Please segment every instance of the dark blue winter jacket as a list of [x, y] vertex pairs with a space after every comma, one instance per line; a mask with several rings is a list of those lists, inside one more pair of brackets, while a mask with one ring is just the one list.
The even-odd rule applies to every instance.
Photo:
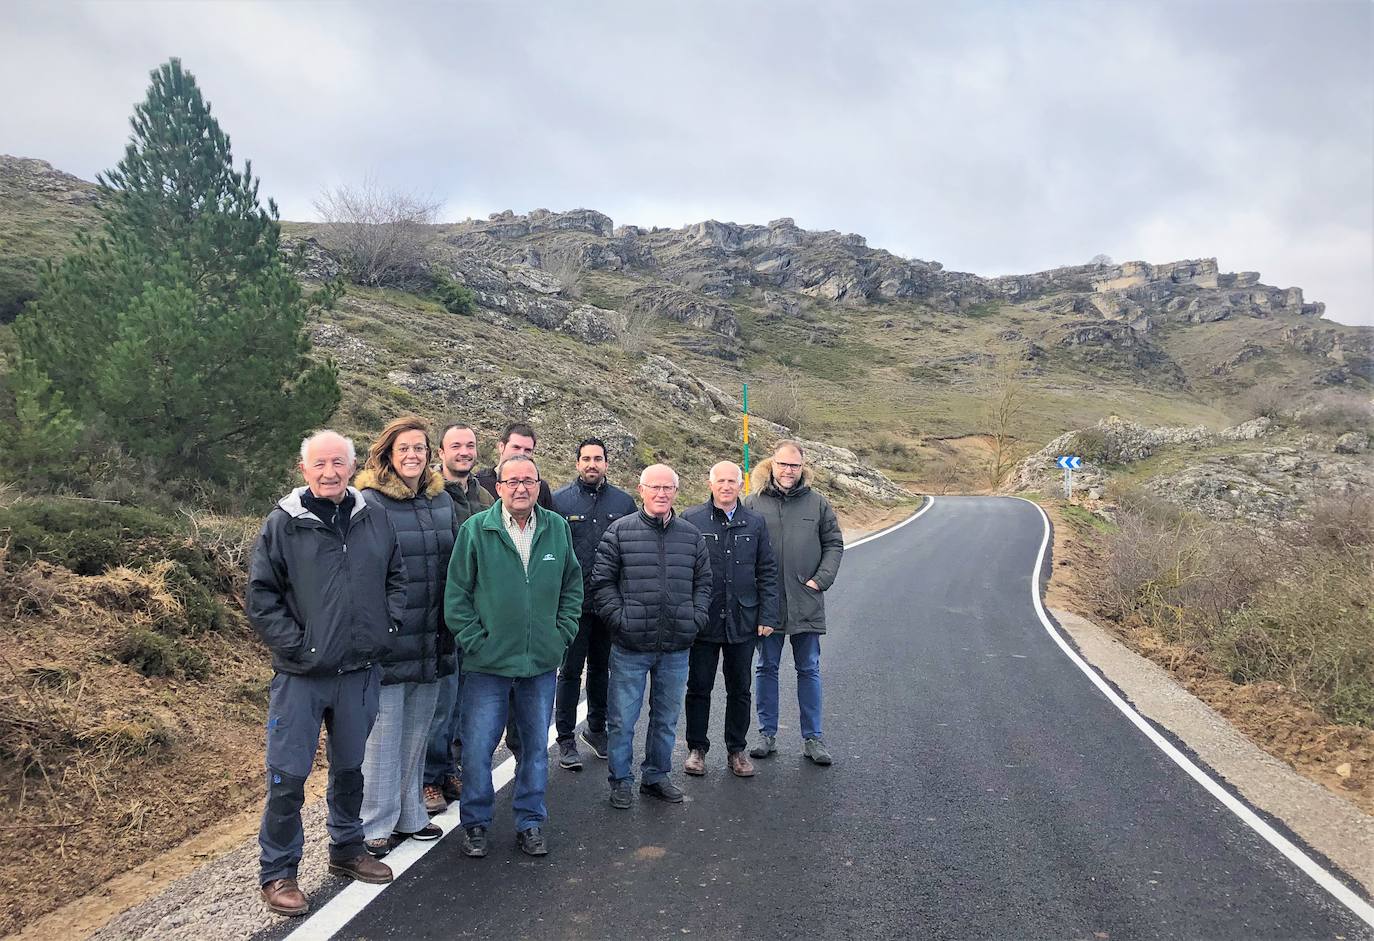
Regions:
[[733, 644], [755, 639], [759, 625], [779, 627], [777, 568], [764, 517], [738, 503], [732, 520], [710, 500], [683, 511], [682, 518], [697, 527], [705, 537], [710, 556], [713, 583], [709, 623], [698, 634], [697, 640]]

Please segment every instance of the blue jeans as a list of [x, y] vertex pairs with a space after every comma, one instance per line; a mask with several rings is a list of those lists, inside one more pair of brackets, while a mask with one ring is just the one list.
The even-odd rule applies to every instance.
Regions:
[[632, 780], [634, 730], [642, 708], [647, 683], [649, 687], [650, 708], [644, 760], [641, 766], [641, 784], [652, 784], [665, 779], [669, 774], [678, 718], [682, 710], [689, 669], [690, 649], [668, 652], [638, 652], [614, 644], [610, 652], [607, 718], [609, 780], [613, 784]]
[[495, 796], [492, 779], [492, 757], [506, 726], [509, 711], [512, 706], [521, 741], [531, 746], [523, 749], [516, 767], [513, 807], [517, 832], [541, 826], [547, 818], [545, 795], [548, 773], [548, 753], [547, 742], [555, 695], [557, 670], [527, 678], [512, 678], [471, 671], [464, 672], [461, 685], [463, 758], [460, 821], [463, 827], [490, 826]]
[[821, 738], [822, 688], [820, 674], [820, 633], [783, 634], [777, 632], [759, 639], [756, 666], [756, 699], [760, 733], [776, 736], [778, 727], [779, 703], [778, 673], [784, 642], [790, 639], [797, 678], [797, 693], [803, 739]]
[[438, 701], [430, 727], [424, 767], [424, 785], [440, 786], [447, 775], [457, 775], [457, 765], [454, 759], [453, 743], [460, 740], [461, 726], [460, 690], [461, 686], [460, 673], [456, 672], [438, 680]]

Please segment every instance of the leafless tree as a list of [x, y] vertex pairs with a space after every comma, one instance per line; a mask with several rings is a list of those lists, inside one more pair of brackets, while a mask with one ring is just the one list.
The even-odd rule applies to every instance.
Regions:
[[795, 435], [800, 436], [811, 420], [811, 410], [802, 393], [802, 382], [795, 373], [790, 373], [787, 377], [777, 382], [771, 382], [762, 386], [757, 395], [753, 410], [758, 416], [786, 427]]
[[1108, 255], [1104, 253], [1100, 253], [1095, 255], [1089, 260], [1088, 264], [1097, 267], [1109, 267], [1114, 264], [1113, 259]]
[[1005, 482], [1009, 472], [1019, 458], [1014, 431], [1027, 400], [1028, 382], [1020, 363], [1012, 356], [1004, 356], [982, 367], [979, 374], [980, 414], [981, 422], [991, 440], [991, 453], [987, 467], [987, 483], [992, 490], [999, 489]]
[[313, 205], [324, 224], [328, 241], [340, 253], [353, 281], [367, 287], [405, 282], [424, 269], [426, 260], [426, 226], [435, 223], [441, 202], [411, 193], [386, 188], [370, 175], [358, 186], [340, 185], [322, 192]]

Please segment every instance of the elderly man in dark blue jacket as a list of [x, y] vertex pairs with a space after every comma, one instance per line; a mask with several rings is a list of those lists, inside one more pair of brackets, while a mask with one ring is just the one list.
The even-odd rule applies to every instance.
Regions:
[[756, 771], [745, 750], [751, 714], [750, 675], [757, 638], [770, 635], [778, 621], [777, 566], [763, 517], [738, 503], [743, 473], [738, 465], [724, 460], [711, 468], [709, 477], [710, 499], [685, 511], [681, 516], [703, 532], [710, 555], [713, 583], [709, 621], [691, 647], [686, 702], [686, 736], [689, 752], [684, 768], [688, 775], [705, 775], [705, 757], [710, 748], [709, 733], [710, 705], [716, 674], [723, 661], [726, 688], [725, 737], [730, 772], [739, 777], [751, 777]]
[[329, 765], [328, 814], [330, 872], [371, 883], [391, 882], [392, 870], [365, 853], [361, 811], [365, 744], [378, 712], [382, 657], [391, 646], [401, 624], [407, 596], [406, 575], [397, 538], [385, 512], [348, 484], [357, 465], [353, 443], [335, 432], [325, 430], [303, 441], [300, 466], [306, 483], [283, 498], [266, 519], [253, 552], [246, 595], [248, 619], [271, 652], [274, 670], [268, 708], [266, 759], [268, 776], [266, 805], [260, 828], [260, 883], [264, 901], [273, 911], [297, 917], [310, 907], [296, 880], [303, 847], [301, 807], [322, 724], [327, 728]]
[[655, 464], [642, 471], [639, 488], [644, 507], [639, 513], [619, 519], [609, 527], [597, 548], [592, 583], [597, 611], [612, 631], [607, 714], [609, 775], [612, 807], [627, 810], [631, 804], [633, 736], [648, 684], [650, 705], [645, 758], [641, 767], [641, 792], [673, 804], [684, 800], [684, 792], [670, 781], [671, 756], [687, 678], [689, 651], [698, 631], [708, 623], [711, 588], [710, 557], [700, 530], [676, 514], [673, 507], [679, 484], [678, 474], [665, 464]]
[[580, 771], [582, 763], [575, 740], [577, 711], [585, 663], [588, 712], [586, 724], [581, 731], [582, 740], [599, 759], [607, 758], [606, 710], [610, 644], [609, 630], [594, 609], [590, 584], [596, 548], [608, 527], [616, 520], [637, 512], [633, 497], [607, 480], [608, 459], [604, 440], [590, 436], [579, 443], [576, 452], [576, 479], [552, 494], [555, 510], [569, 522], [574, 551], [584, 576], [584, 602], [577, 636], [567, 650], [558, 678], [555, 714], [560, 768]]

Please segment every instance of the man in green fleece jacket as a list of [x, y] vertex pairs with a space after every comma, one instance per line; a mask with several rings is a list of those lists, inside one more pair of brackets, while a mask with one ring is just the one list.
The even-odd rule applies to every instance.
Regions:
[[[512, 709], [521, 741], [545, 744], [554, 706], [557, 670], [579, 626], [583, 594], [582, 573], [572, 547], [569, 526], [561, 516], [536, 505], [541, 481], [535, 463], [521, 454], [502, 461], [496, 469], [497, 504], [467, 519], [459, 532], [451, 558], [446, 591], [445, 620], [463, 651], [461, 719], [464, 751], [460, 821], [464, 829], [463, 852], [470, 857], [485, 857], [493, 807], [492, 757]], [[513, 807], [519, 848], [531, 857], [548, 854], [541, 827], [546, 819], [547, 747], [523, 748], [517, 763]]]

